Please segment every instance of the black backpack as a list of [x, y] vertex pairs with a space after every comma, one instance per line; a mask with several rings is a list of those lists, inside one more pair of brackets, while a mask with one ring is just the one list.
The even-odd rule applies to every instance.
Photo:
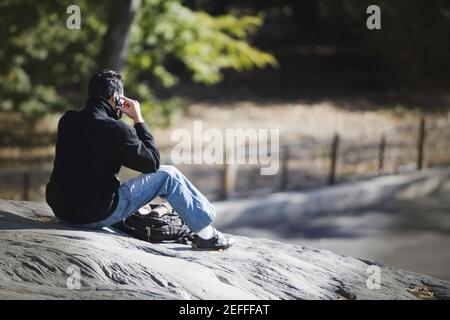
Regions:
[[[118, 223], [113, 226], [114, 228], [118, 229], [128, 235], [141, 240], [154, 243], [167, 242], [167, 241], [188, 244], [192, 241], [192, 233], [188, 227], [180, 217], [170, 208], [170, 212], [160, 216], [152, 214], [153, 211], [145, 214], [138, 212]], [[152, 210], [159, 210], [157, 209], [164, 205], [151, 205]]]

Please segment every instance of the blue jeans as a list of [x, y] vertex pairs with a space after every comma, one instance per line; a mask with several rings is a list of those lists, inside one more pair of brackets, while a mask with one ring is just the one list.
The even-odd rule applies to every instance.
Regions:
[[70, 224], [73, 226], [92, 229], [99, 229], [113, 225], [132, 215], [142, 207], [158, 196], [162, 198], [165, 198], [192, 231], [197, 232], [211, 224], [216, 214], [215, 209], [202, 193], [174, 166], [161, 165], [157, 172], [148, 174], [144, 174], [123, 183], [119, 188], [119, 200], [116, 208], [111, 215], [99, 222], [87, 224]]

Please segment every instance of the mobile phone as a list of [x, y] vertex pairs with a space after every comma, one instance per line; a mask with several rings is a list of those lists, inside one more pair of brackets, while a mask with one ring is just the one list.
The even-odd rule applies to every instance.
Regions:
[[118, 107], [122, 107], [122, 103], [120, 98], [119, 96], [115, 96], [115, 103]]
[[[119, 96], [115, 96], [115, 102], [116, 106], [120, 107], [120, 109], [123, 105]], [[122, 110], [121, 112], [119, 109], [118, 114], [119, 120], [122, 116]]]

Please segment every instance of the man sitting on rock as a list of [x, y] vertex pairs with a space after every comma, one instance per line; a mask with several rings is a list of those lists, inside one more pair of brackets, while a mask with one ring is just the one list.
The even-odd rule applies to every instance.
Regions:
[[[105, 70], [94, 74], [89, 82], [89, 96], [85, 108], [79, 111], [71, 110], [66, 112], [59, 121], [54, 168], [46, 189], [46, 200], [56, 216], [62, 221], [76, 227], [97, 229], [113, 225], [130, 216], [157, 196], [165, 198], [195, 234], [192, 244], [195, 248], [216, 250], [229, 248], [234, 241], [216, 230], [211, 224], [215, 216], [215, 209], [202, 193], [174, 166], [160, 165], [160, 155], [148, 127], [142, 117], [139, 102], [123, 96], [123, 81], [121, 75], [113, 71]], [[144, 174], [121, 184], [116, 176], [122, 165]], [[134, 128], [119, 120], [123, 112], [134, 121]]]

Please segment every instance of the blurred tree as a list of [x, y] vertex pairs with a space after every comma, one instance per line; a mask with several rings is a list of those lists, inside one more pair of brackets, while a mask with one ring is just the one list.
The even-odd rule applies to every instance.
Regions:
[[354, 32], [354, 37], [361, 37], [361, 43], [373, 60], [377, 59], [380, 67], [384, 72], [387, 84], [394, 89], [407, 89], [422, 92], [431, 90], [442, 85], [448, 86], [448, 75], [450, 68], [448, 61], [450, 57], [450, 1], [440, 0], [417, 1], [413, 3], [404, 0], [396, 1], [394, 6], [392, 1], [383, 0], [378, 2], [381, 8], [382, 16], [382, 32], [369, 32], [364, 35]]
[[[260, 0], [258, 5], [266, 4], [265, 10], [274, 5], [281, 7], [286, 6], [290, 8], [294, 14], [298, 36], [298, 43], [333, 46], [341, 55], [349, 54], [354, 57], [362, 57], [369, 58], [370, 67], [382, 75], [382, 80], [385, 87], [395, 91], [426, 91], [440, 86], [446, 88], [449, 83], [447, 75], [450, 71], [450, 65], [447, 61], [450, 57], [450, 1], [444, 0], [413, 1], [407, 0], [348, 0], [344, 1], [336, 0]], [[381, 9], [381, 30], [372, 31], [366, 28], [366, 10], [369, 5], [378, 5]]]
[[155, 99], [148, 86], [148, 79], [153, 78], [170, 87], [177, 82], [176, 76], [165, 69], [164, 64], [167, 57], [174, 57], [184, 64], [193, 76], [194, 80], [209, 84], [213, 84], [221, 80], [221, 71], [226, 68], [241, 70], [277, 64], [274, 57], [258, 50], [247, 43], [249, 36], [262, 24], [262, 17], [251, 16], [237, 17], [230, 15], [213, 17], [203, 12], [195, 12], [183, 6], [179, 0], [153, 0], [95, 1], [81, 0], [77, 2], [81, 9], [81, 30], [66, 29], [67, 7], [73, 3], [69, 0], [54, 1], [48, 0], [1, 0], [0, 5], [0, 81], [0, 111], [13, 111], [22, 113], [28, 119], [36, 119], [45, 114], [68, 108], [68, 101], [81, 103], [80, 92], [92, 72], [99, 67], [119, 69], [123, 66], [127, 81], [127, 90], [145, 99], [144, 110], [157, 110], [167, 117], [175, 102], [164, 103]]
[[[74, 2], [70, 0], [0, 0], [0, 111], [17, 111], [32, 119], [67, 108], [70, 104], [83, 104], [84, 94], [80, 94], [90, 74], [100, 67], [123, 69], [127, 79], [127, 92], [145, 101], [143, 109], [153, 111], [167, 118], [177, 104], [176, 100], [160, 101], [151, 93], [150, 84], [171, 87], [178, 82], [178, 70], [173, 70], [173, 60], [189, 72], [195, 81], [212, 85], [222, 80], [222, 70], [229, 68], [240, 71], [277, 64], [273, 56], [260, 51], [248, 44], [250, 37], [263, 23], [258, 11], [266, 12], [268, 18], [286, 14], [290, 29], [276, 29], [272, 23], [265, 31], [272, 31], [293, 46], [306, 45], [329, 46], [335, 48], [337, 53], [347, 58], [346, 63], [361, 57], [367, 67], [382, 75], [381, 80], [386, 87], [395, 90], [406, 88], [418, 91], [448, 84], [450, 48], [450, 2], [443, 0], [430, 0], [425, 2], [374, 0], [284, 0], [220, 1], [143, 0], [99, 1], [77, 0], [81, 10], [81, 30], [66, 29], [67, 7]], [[369, 4], [378, 4], [382, 10], [382, 30], [370, 31], [365, 27], [366, 9]], [[271, 42], [267, 47], [276, 52], [281, 42]], [[232, 9], [236, 12], [245, 12], [250, 15], [224, 14]], [[201, 11], [203, 7], [212, 8], [211, 14]], [[296, 56], [288, 62], [295, 63]]]
[[107, 21], [108, 28], [102, 46], [97, 63], [99, 69], [109, 68], [116, 70], [121, 70], [126, 63], [128, 56], [129, 47], [128, 32], [141, 5], [141, 0], [122, 0], [109, 7]]
[[93, 70], [96, 57], [106, 29], [103, 23], [105, 8], [102, 4], [97, 5], [94, 12], [88, 1], [78, 1], [82, 14], [82, 25], [81, 30], [69, 30], [66, 26], [66, 9], [73, 1], [58, 1], [44, 0], [40, 1], [26, 0], [2, 0], [0, 4], [0, 40], [2, 44], [0, 52], [0, 111], [12, 111], [19, 112], [29, 120], [36, 120], [39, 116], [63, 109], [68, 106], [60, 91], [71, 92], [82, 84], [88, 74]]
[[[245, 79], [243, 86], [256, 96], [266, 88], [276, 88], [266, 96], [286, 97], [291, 92], [293, 97], [304, 98], [309, 95], [322, 97], [328, 94], [335, 97], [337, 95], [367, 94], [396, 100], [430, 102], [440, 95], [445, 95], [450, 82], [448, 75], [450, 71], [450, 0], [413, 1], [409, 0], [257, 0], [229, 0], [225, 2], [216, 0], [191, 0], [189, 5], [198, 9], [204, 9], [210, 12], [237, 10], [253, 15], [260, 11], [265, 12], [265, 25], [260, 30], [254, 40], [259, 47], [265, 49], [269, 48], [279, 61], [281, 66], [279, 72], [255, 72], [244, 77], [231, 74], [228, 85], [220, 88], [229, 88], [232, 92], [235, 79]], [[369, 5], [378, 5], [381, 9], [381, 30], [369, 30], [366, 26], [366, 10]], [[264, 76], [264, 87], [259, 84], [260, 76]]]
[[[308, 0], [302, 2], [315, 2], [317, 16], [316, 23], [322, 23], [330, 32], [324, 35], [328, 42], [333, 44], [341, 51], [352, 50], [362, 56], [370, 57], [374, 66], [380, 70], [385, 84], [390, 90], [425, 91], [444, 83], [448, 84], [447, 75], [450, 70], [450, 65], [447, 61], [450, 57], [450, 2], [443, 0], [413, 1], [403, 0], [392, 1], [386, 0], [350, 0], [345, 2], [334, 0]], [[377, 4], [381, 9], [381, 30], [370, 31], [366, 28], [367, 6]]]
[[262, 17], [252, 16], [236, 17], [232, 15], [222, 15], [214, 17], [204, 12], [197, 12], [185, 7], [177, 0], [146, 0], [138, 13], [130, 34], [131, 50], [126, 73], [128, 79], [132, 78], [134, 83], [138, 83], [137, 78], [146, 80], [131, 88], [138, 96], [145, 97], [143, 109], [148, 111], [157, 108], [159, 114], [168, 115], [170, 110], [176, 105], [176, 101], [172, 100], [167, 104], [155, 101], [148, 86], [149, 75], [165, 87], [170, 87], [176, 84], [178, 80], [177, 76], [166, 68], [167, 60], [171, 58], [181, 62], [192, 75], [194, 81], [212, 85], [222, 80], [222, 70], [228, 68], [243, 71], [254, 67], [275, 66], [277, 60], [271, 55], [260, 51], [249, 45], [246, 40], [262, 24]]

